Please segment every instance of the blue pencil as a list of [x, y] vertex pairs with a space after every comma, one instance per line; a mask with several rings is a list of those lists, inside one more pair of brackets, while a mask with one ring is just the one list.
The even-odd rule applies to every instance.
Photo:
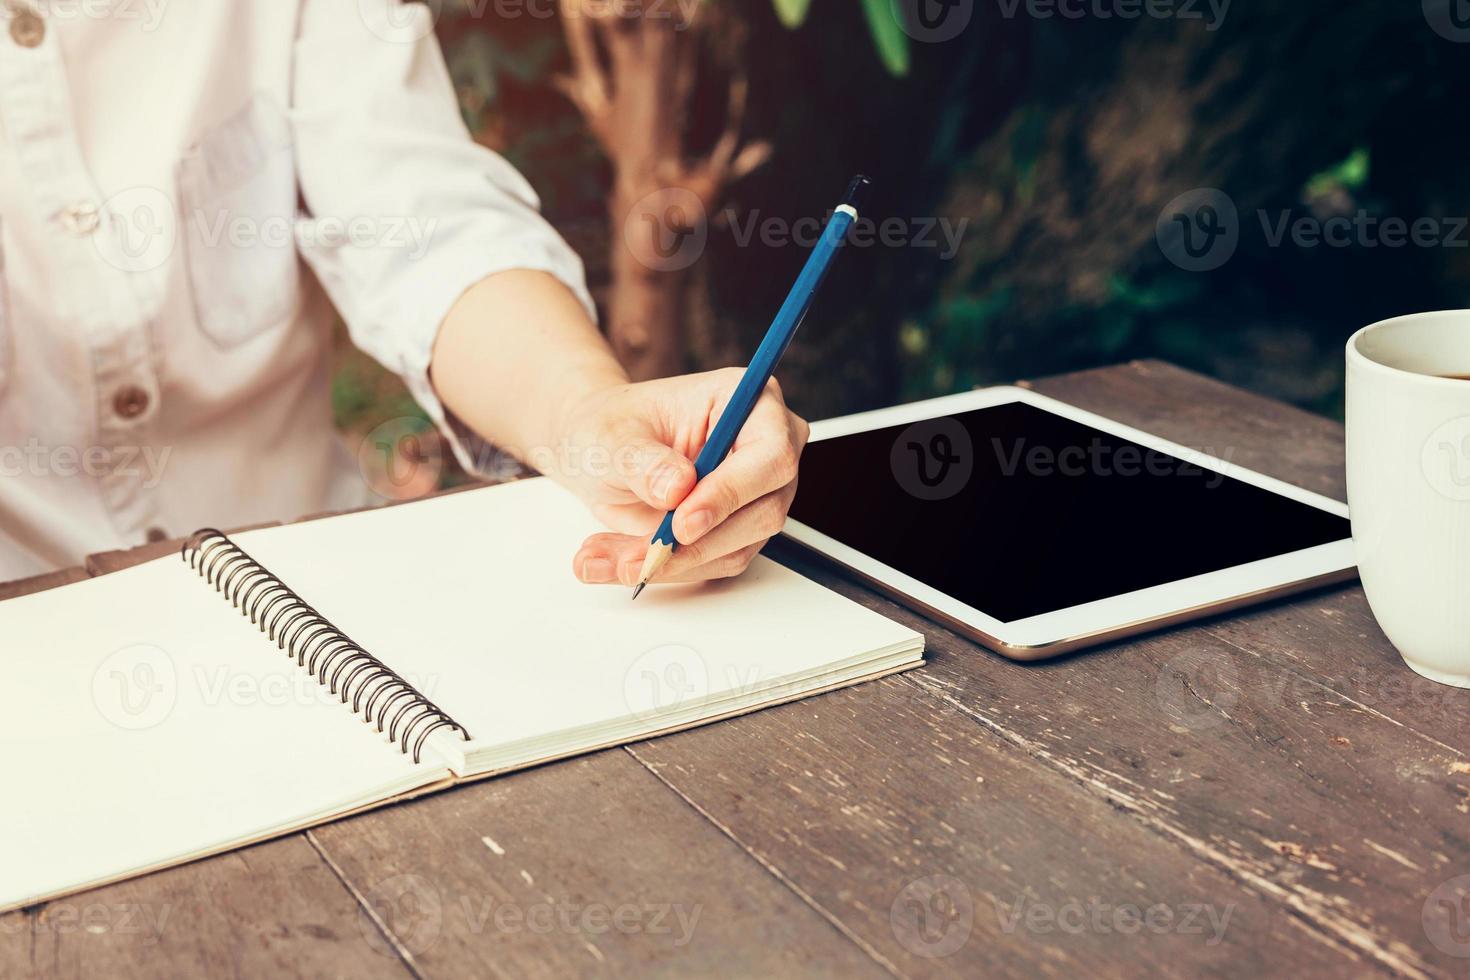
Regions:
[[[853, 178], [842, 201], [836, 208], [787, 297], [781, 306], [714, 429], [695, 461], [696, 477], [702, 480], [725, 459], [809, 308], [817, 291], [830, 269], [871, 183], [865, 175]], [[674, 511], [669, 511], [653, 537], [633, 595], [635, 599], [673, 554], [677, 546], [673, 530]]]

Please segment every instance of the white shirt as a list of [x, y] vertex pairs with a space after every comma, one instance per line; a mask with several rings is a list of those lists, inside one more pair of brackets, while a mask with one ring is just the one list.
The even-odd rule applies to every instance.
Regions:
[[328, 377], [329, 333], [335, 305], [356, 344], [395, 372], [465, 458], [426, 375], [432, 344], [443, 316], [466, 288], [495, 271], [520, 267], [552, 272], [590, 307], [579, 260], [541, 217], [532, 188], [501, 157], [473, 143], [464, 127], [426, 7], [389, 0], [28, 0], [6, 0], [0, 24], [0, 581], [79, 562], [85, 554], [214, 526], [237, 526], [367, 502], [366, 481], [333, 434]]

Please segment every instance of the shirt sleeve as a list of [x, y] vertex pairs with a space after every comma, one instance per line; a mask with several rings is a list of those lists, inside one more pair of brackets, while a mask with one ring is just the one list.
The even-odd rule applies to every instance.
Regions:
[[425, 4], [385, 0], [303, 0], [296, 44], [291, 114], [301, 192], [307, 211], [299, 237], [301, 253], [344, 319], [353, 342], [398, 375], [448, 440], [465, 469], [479, 473], [488, 456], [467, 429], [446, 413], [429, 380], [430, 355], [440, 324], [455, 301], [476, 282], [500, 270], [521, 269], [548, 271], [567, 286], [595, 318], [580, 259], [540, 214], [538, 198], [526, 180], [501, 156], [473, 142], [461, 118], [453, 86], [433, 30], [433, 16]]

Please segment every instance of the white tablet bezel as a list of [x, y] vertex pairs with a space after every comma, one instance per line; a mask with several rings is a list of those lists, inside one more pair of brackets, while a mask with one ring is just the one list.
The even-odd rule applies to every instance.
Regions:
[[[1100, 642], [1234, 608], [1266, 598], [1351, 579], [1356, 575], [1353, 545], [1350, 538], [1011, 622], [1002, 622], [791, 518], [783, 530], [787, 537], [845, 567], [888, 594], [939, 619], [998, 652], [1020, 660], [1041, 659]], [[1005, 385], [812, 423], [812, 442], [1015, 402], [1028, 404], [1344, 518], [1349, 514], [1344, 504], [1022, 388]], [[994, 555], [990, 560], [1005, 561], [1005, 555]]]

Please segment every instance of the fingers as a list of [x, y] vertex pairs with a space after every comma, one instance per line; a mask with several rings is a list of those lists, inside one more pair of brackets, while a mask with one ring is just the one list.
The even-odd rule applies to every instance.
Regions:
[[[781, 530], [796, 488], [793, 483], [746, 505], [697, 543], [680, 546], [656, 579], [660, 583], [698, 581], [735, 575], [744, 570], [766, 542]], [[636, 585], [648, 546], [648, 536], [601, 533], [588, 538], [573, 560], [573, 572], [582, 581], [591, 584]]]
[[657, 578], [658, 584], [674, 584], [700, 582], [734, 577], [742, 574], [759, 553], [765, 542], [760, 542], [683, 572], [668, 573], [667, 568]]
[[646, 505], [662, 512], [675, 508], [689, 493], [696, 481], [696, 472], [692, 462], [674, 449], [652, 440], [641, 440], [630, 446], [632, 465], [627, 481], [628, 488]]
[[583, 582], [589, 584], [635, 584], [638, 573], [649, 546], [648, 536], [611, 533], [597, 533], [587, 538], [573, 559], [573, 574]]
[[591, 505], [591, 510], [594, 516], [609, 529], [620, 534], [638, 536], [647, 541], [662, 521], [666, 512], [664, 508], [655, 509], [641, 502], [623, 504], [603, 503]]
[[589, 536], [573, 559], [573, 573], [585, 583], [635, 585], [646, 557], [650, 535], [668, 509], [675, 509], [674, 531], [680, 546], [656, 580], [662, 583], [698, 581], [737, 575], [745, 569], [768, 539], [780, 531], [796, 491], [798, 460], [808, 438], [808, 424], [787, 410], [773, 380], [752, 411], [730, 455], [698, 485], [693, 466], [685, 456], [653, 439], [634, 442], [634, 464], [626, 483], [638, 502], [608, 502], [593, 507], [597, 516], [616, 532]]
[[690, 544], [681, 544], [658, 577], [659, 581], [669, 581], [688, 572], [714, 563], [751, 545], [760, 546], [781, 531], [791, 502], [795, 494], [795, 482], [746, 505], [699, 540]]
[[762, 497], [794, 484], [797, 473], [799, 456], [808, 436], [806, 423], [788, 411], [773, 384], [755, 406], [732, 453], [682, 500], [675, 511], [674, 532], [680, 544], [692, 544], [719, 526], [739, 510]]

